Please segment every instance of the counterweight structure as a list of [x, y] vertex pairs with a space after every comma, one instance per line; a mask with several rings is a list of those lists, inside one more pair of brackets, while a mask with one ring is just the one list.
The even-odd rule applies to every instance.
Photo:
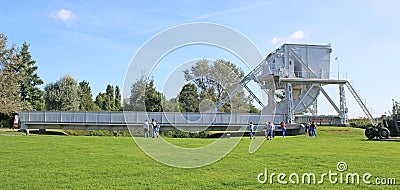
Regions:
[[[311, 107], [316, 100], [322, 88], [322, 83], [318, 83], [318, 81], [325, 81], [329, 80], [330, 68], [330, 61], [331, 45], [317, 45], [295, 44], [285, 44], [268, 55], [266, 59], [268, 64], [267, 65], [274, 79], [276, 88], [279, 91], [284, 92], [284, 97], [276, 106], [276, 114], [285, 115], [288, 123], [294, 123], [294, 115], [305, 111], [311, 108]], [[259, 77], [259, 80], [263, 80], [264, 75]]]
[[[304, 113], [307, 110], [316, 115], [317, 113], [317, 97], [321, 92], [339, 115], [340, 119], [340, 125], [348, 125], [345, 90], [344, 86], [346, 86], [372, 123], [376, 125], [376, 122], [353, 88], [347, 80], [334, 79], [330, 79], [330, 57], [332, 50], [330, 44], [326, 45], [292, 44], [284, 44], [268, 55], [261, 63], [242, 79], [238, 86], [229, 93], [231, 95], [241, 88], [245, 88], [251, 97], [263, 107], [263, 111], [267, 110], [266, 113], [271, 113], [271, 108], [275, 108], [274, 114], [279, 115], [283, 115], [287, 123], [294, 123], [296, 114]], [[257, 97], [247, 85], [250, 80], [256, 81], [266, 93], [268, 97], [268, 104], [264, 105], [261, 100]], [[335, 84], [339, 86], [339, 98], [340, 102], [338, 107], [323, 88], [323, 85]], [[229, 98], [229, 94], [216, 104], [217, 108], [221, 107]], [[284, 98], [276, 99], [276, 93], [280, 93]]]

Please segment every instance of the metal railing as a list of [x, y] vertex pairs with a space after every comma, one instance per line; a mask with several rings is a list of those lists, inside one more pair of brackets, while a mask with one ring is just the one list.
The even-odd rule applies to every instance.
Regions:
[[367, 108], [364, 103], [356, 92], [352, 85], [348, 82], [347, 81], [346, 85], [350, 92], [352, 94], [356, 101], [362, 109], [363, 111], [366, 115], [370, 121], [372, 125], [376, 126], [377, 125], [377, 121], [375, 120], [370, 112]]
[[142, 124], [146, 119], [150, 121], [153, 119], [157, 120], [162, 125], [171, 125], [169, 124], [178, 125], [198, 126], [223, 125], [246, 125], [250, 121], [256, 124], [264, 124], [268, 121], [273, 121], [274, 123], [278, 123], [283, 120], [283, 116], [262, 115], [258, 114], [228, 113], [192, 113], [170, 112], [135, 112], [131, 111], [123, 112], [78, 112], [56, 111], [21, 111], [19, 114], [19, 120], [21, 124], [72, 124], [93, 125], [97, 124], [102, 125], [127, 125]]

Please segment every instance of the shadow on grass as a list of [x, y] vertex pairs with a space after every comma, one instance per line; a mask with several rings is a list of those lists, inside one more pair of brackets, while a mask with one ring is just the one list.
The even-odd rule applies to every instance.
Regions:
[[46, 135], [58, 135], [65, 136], [69, 136], [68, 134], [63, 131], [53, 131], [45, 130], [47, 131], [34, 130], [30, 130], [29, 133], [31, 134]]
[[392, 137], [385, 139], [375, 138], [370, 140], [368, 139], [364, 139], [364, 141], [378, 141], [393, 142], [400, 142], [400, 137]]

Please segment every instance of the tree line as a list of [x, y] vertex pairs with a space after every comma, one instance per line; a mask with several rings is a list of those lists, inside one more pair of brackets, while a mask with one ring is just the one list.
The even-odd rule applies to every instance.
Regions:
[[[131, 95], [123, 100], [119, 86], [107, 85], [105, 92], [101, 92], [93, 99], [92, 91], [89, 82], [85, 80], [79, 82], [70, 75], [63, 76], [56, 81], [45, 84], [43, 90], [39, 88], [44, 83], [37, 72], [38, 68], [29, 51], [29, 44], [24, 42], [20, 48], [14, 44], [8, 45], [7, 36], [0, 32], [0, 122], [7, 120], [8, 123], [12, 116], [22, 110], [53, 111], [120, 111], [124, 110], [158, 112], [166, 111], [171, 112], [202, 112], [213, 108], [214, 104], [217, 102], [236, 86], [244, 76], [244, 72], [234, 64], [228, 61], [222, 60], [211, 61], [206, 59], [200, 59], [194, 66], [182, 72], [187, 82], [182, 88], [175, 98], [167, 100], [162, 92], [160, 92], [155, 88], [154, 79], [143, 76], [131, 85]], [[225, 112], [252, 112], [250, 113], [260, 112], [252, 104], [250, 98], [245, 94], [243, 89], [239, 89], [237, 93], [230, 96], [229, 101], [218, 111]]]
[[78, 83], [76, 79], [69, 75], [65, 75], [55, 82], [52, 82], [45, 85], [43, 90], [39, 88], [44, 82], [37, 73], [38, 67], [35, 60], [32, 57], [29, 51], [29, 44], [24, 42], [20, 48], [13, 44], [8, 44], [8, 40], [6, 34], [0, 33], [0, 121], [1, 125], [8, 125], [12, 119], [12, 116], [22, 110], [33, 110], [42, 111], [46, 110], [53, 111], [122, 111], [122, 98], [119, 86], [107, 85], [105, 93], [100, 92], [94, 100], [89, 82], [84, 80]]
[[119, 86], [113, 86], [108, 84], [104, 93], [100, 92], [93, 101], [91, 88], [89, 82], [84, 80], [78, 83], [71, 75], [66, 75], [62, 77], [57, 81], [47, 84], [44, 88], [44, 93], [43, 98], [44, 100], [45, 110], [60, 111], [122, 111], [121, 101], [122, 97]]
[[[206, 59], [202, 59], [197, 61], [195, 65], [183, 71], [186, 83], [181, 89], [175, 98], [167, 100], [162, 92], [157, 91], [154, 85], [154, 79], [150, 79], [144, 76], [140, 78], [132, 84], [130, 97], [124, 100], [123, 105], [124, 110], [159, 112], [165, 111], [168, 112], [205, 112], [216, 108], [213, 106], [233, 89], [236, 88], [240, 81], [244, 76], [244, 72], [234, 64], [228, 61], [222, 60], [211, 61]], [[244, 89], [240, 89], [234, 94], [229, 95], [229, 101], [221, 107], [218, 111], [223, 112], [246, 113], [257, 113], [261, 111], [254, 107], [249, 97], [245, 94]]]

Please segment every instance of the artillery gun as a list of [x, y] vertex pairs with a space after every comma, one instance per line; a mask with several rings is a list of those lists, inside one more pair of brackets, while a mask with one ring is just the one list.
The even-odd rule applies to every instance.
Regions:
[[376, 138], [385, 139], [389, 138], [390, 136], [394, 137], [396, 136], [400, 136], [400, 113], [399, 115], [400, 108], [400, 103], [393, 100], [393, 112], [391, 116], [389, 117], [384, 117], [382, 121], [383, 122], [376, 125], [373, 125], [373, 127], [368, 127], [365, 131], [365, 135], [368, 139], [372, 139]]

